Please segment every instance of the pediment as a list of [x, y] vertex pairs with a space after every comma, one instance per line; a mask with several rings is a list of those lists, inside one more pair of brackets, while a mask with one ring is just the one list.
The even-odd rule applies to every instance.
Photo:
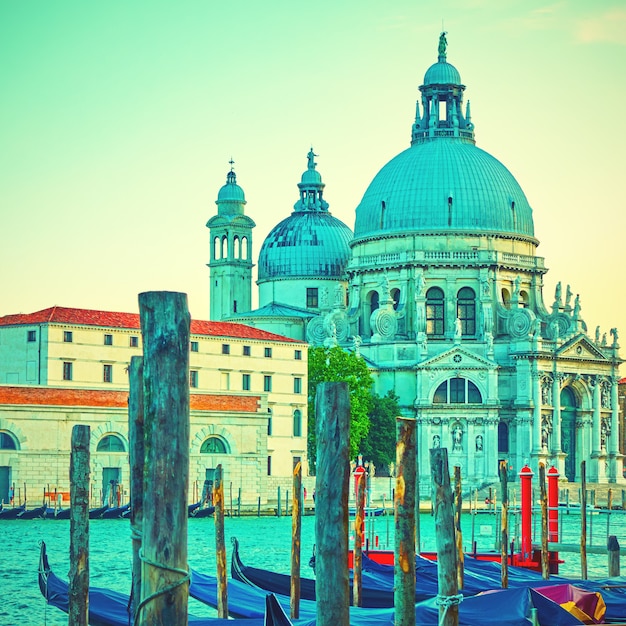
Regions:
[[585, 335], [580, 334], [561, 346], [556, 352], [556, 356], [562, 358], [568, 358], [582, 360], [598, 360], [607, 361], [608, 359], [598, 347]]
[[439, 354], [432, 357], [423, 362], [418, 364], [417, 369], [432, 369], [430, 368], [457, 370], [462, 369], [485, 369], [490, 370], [495, 369], [499, 366], [496, 362], [477, 355], [466, 349], [461, 346], [455, 346], [450, 349], [444, 351]]

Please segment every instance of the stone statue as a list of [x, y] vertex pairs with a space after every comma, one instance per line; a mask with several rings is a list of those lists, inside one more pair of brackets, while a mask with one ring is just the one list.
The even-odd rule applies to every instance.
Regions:
[[338, 283], [335, 288], [334, 306], [339, 307], [343, 305], [343, 301], [344, 291], [343, 286], [339, 283]]
[[479, 435], [476, 436], [476, 451], [478, 452], [482, 452], [483, 450], [483, 436], [479, 434]]
[[360, 347], [362, 343], [362, 339], [360, 335], [355, 335], [353, 336], [352, 337], [354, 350], [356, 357], [360, 356]]
[[425, 288], [425, 279], [422, 271], [417, 275], [416, 281], [415, 294], [416, 298], [424, 296]]
[[490, 282], [489, 278], [483, 278], [481, 281], [482, 289], [482, 293], [484, 297], [488, 297], [490, 294]]
[[577, 293], [574, 304], [573, 317], [576, 321], [578, 319], [580, 312], [581, 307], [580, 302], [580, 298], [578, 294]]
[[308, 161], [308, 169], [315, 169], [316, 165], [317, 165], [314, 160], [314, 158], [318, 155], [313, 152], [313, 148], [311, 146], [311, 150], [310, 150], [307, 155]]
[[601, 347], [606, 347], [607, 345], [607, 335], [605, 332], [602, 336], [601, 345]]
[[453, 451], [462, 451], [462, 442], [463, 432], [461, 427], [458, 425], [454, 428], [453, 433]]
[[512, 296], [514, 299], [518, 299], [520, 294], [521, 280], [520, 276], [517, 276], [514, 281], [513, 293]]
[[555, 293], [555, 303], [561, 304], [562, 293], [562, 289], [561, 282], [559, 281], [556, 286]]
[[387, 300], [391, 299], [390, 290], [389, 280], [386, 271], [383, 275], [380, 285], [382, 286], [381, 300], [383, 299]]
[[436, 433], [433, 437], [432, 447], [435, 448], [439, 448], [440, 446], [440, 436], [437, 434]]
[[462, 336], [462, 324], [461, 319], [457, 317], [455, 321], [455, 330], [454, 335], [455, 339], [460, 339]]
[[438, 52], [439, 56], [446, 56], [447, 42], [446, 36], [447, 32], [442, 32], [440, 35], [438, 47]]
[[613, 336], [613, 340], [612, 347], [619, 347], [618, 344], [618, 332], [617, 328], [614, 328], [610, 329], [610, 335]]
[[568, 283], [566, 290], [565, 308], [569, 308], [570, 306], [570, 302], [573, 294], [571, 290], [570, 286]]
[[596, 328], [595, 333], [595, 340], [596, 344], [599, 344], [600, 342], [600, 328], [599, 324]]

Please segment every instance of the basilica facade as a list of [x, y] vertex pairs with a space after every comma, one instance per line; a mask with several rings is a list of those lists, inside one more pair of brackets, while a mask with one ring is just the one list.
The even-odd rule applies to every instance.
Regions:
[[619, 343], [617, 330], [590, 332], [582, 316], [581, 297], [563, 280], [552, 297], [543, 292], [544, 259], [538, 255], [532, 210], [520, 185], [504, 165], [476, 145], [469, 104], [463, 104], [465, 88], [457, 69], [447, 61], [447, 40], [441, 33], [437, 60], [425, 73], [410, 134], [410, 146], [387, 163], [369, 184], [355, 213], [354, 231], [331, 215], [312, 148], [293, 212], [270, 232], [261, 247], [258, 260], [259, 308], [250, 308], [253, 221], [245, 215], [245, 198], [232, 170], [217, 197], [218, 214], [207, 223], [211, 234], [211, 318], [231, 319], [317, 345], [339, 345], [360, 354], [370, 366], [379, 395], [393, 389], [399, 397], [403, 415], [416, 419], [419, 474], [429, 476], [429, 448], [447, 446], [451, 464], [461, 466], [466, 480], [476, 485], [497, 480], [499, 460], [506, 460], [513, 476], [527, 463], [536, 471], [540, 462], [556, 466], [562, 479], [580, 481], [581, 461], [586, 461], [587, 479], [594, 482], [623, 482], [618, 392]]

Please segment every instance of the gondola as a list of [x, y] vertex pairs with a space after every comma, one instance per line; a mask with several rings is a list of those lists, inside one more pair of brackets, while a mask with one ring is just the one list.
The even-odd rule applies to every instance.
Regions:
[[8, 520], [15, 519], [22, 513], [26, 510], [25, 504], [20, 506], [9, 508], [5, 507], [4, 506], [0, 512], [0, 519]]
[[[89, 594], [89, 625], [94, 626], [127, 626], [130, 622], [129, 608], [131, 603], [126, 595], [106, 589], [90, 587]], [[50, 567], [47, 555], [45, 542], [41, 542], [38, 577], [40, 590], [47, 603], [58, 608], [66, 613], [69, 613], [69, 584], [61, 579], [53, 573]], [[272, 593], [264, 596], [264, 616], [257, 619], [245, 619], [245, 626], [293, 626], [291, 622]], [[201, 618], [189, 616], [189, 626], [231, 626], [244, 621], [240, 620], [213, 618]]]
[[17, 519], [23, 519], [21, 520], [31, 519], [42, 518], [46, 516], [48, 508], [45, 504], [43, 506], [28, 510], [28, 509], [23, 510], [17, 517]]
[[89, 510], [89, 519], [99, 519], [105, 511], [109, 509], [110, 508], [107, 504], [103, 506], [95, 508]]
[[189, 514], [189, 517], [196, 518], [213, 517], [215, 510], [215, 506], [210, 506], [205, 508], [196, 508], [193, 512]]
[[116, 507], [112, 507], [108, 508], [100, 515], [100, 519], [115, 519], [123, 517], [123, 515], [130, 507], [130, 503], [125, 505]]
[[70, 516], [71, 508], [67, 507], [69, 508], [62, 509], [58, 509], [55, 513], [54, 515], [54, 519], [70, 519]]

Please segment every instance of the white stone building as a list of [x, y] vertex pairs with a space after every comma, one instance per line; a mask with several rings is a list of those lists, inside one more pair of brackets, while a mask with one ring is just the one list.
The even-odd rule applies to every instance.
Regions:
[[[216, 319], [232, 319], [320, 345], [338, 345], [358, 350], [371, 367], [379, 395], [392, 388], [398, 394], [404, 415], [417, 420], [418, 456], [421, 476], [429, 476], [429, 448], [447, 446], [451, 464], [461, 465], [466, 481], [479, 484], [497, 480], [499, 460], [507, 460], [514, 477], [526, 462], [537, 472], [539, 462], [555, 464], [564, 480], [579, 480], [581, 460], [586, 460], [588, 481], [622, 482], [623, 457], [619, 445], [618, 368], [621, 362], [617, 330], [589, 332], [581, 313], [581, 297], [560, 281], [553, 299], [543, 294], [544, 259], [538, 256], [532, 209], [518, 182], [502, 163], [476, 146], [469, 104], [463, 105], [464, 87], [458, 70], [447, 61], [447, 41], [441, 33], [437, 60], [425, 73], [410, 134], [410, 146], [387, 163], [369, 184], [355, 213], [354, 232], [330, 215], [322, 194], [323, 186], [311, 149], [294, 212], [269, 233], [259, 255], [259, 309], [212, 311]], [[209, 264], [212, 275], [217, 269], [214, 258]], [[238, 289], [252, 289], [241, 280]], [[251, 226], [245, 240], [252, 238]]]
[[[26, 489], [29, 503], [40, 502], [42, 491], [69, 492], [69, 457], [72, 426], [79, 423], [91, 426], [91, 471], [93, 503], [101, 502], [112, 479], [126, 493], [129, 485], [128, 444], [128, 366], [133, 355], [142, 355], [142, 341], [138, 314], [55, 307], [38, 312], [0, 317], [0, 498], [7, 502], [10, 487], [14, 485], [16, 498]], [[302, 342], [235, 323], [192, 320], [190, 336], [190, 501], [199, 499], [205, 480], [212, 481], [217, 464], [224, 467], [224, 484], [238, 497], [241, 489], [242, 504], [264, 503], [276, 497], [277, 487], [290, 488], [294, 463], [302, 460], [306, 468], [307, 397], [307, 345]]]

